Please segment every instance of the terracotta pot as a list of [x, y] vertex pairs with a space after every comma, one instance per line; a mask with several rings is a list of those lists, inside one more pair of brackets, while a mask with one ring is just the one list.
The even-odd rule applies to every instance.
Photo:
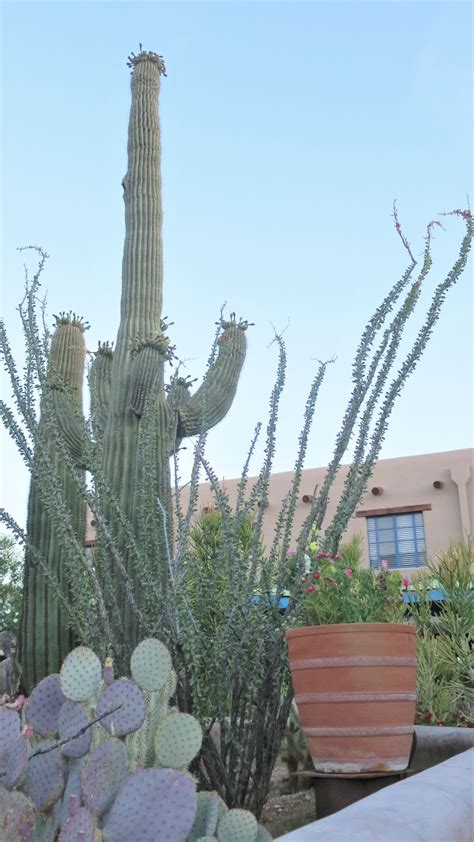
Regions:
[[408, 765], [414, 729], [416, 698], [416, 643], [414, 626], [401, 624], [342, 624], [297, 628], [287, 632], [291, 673], [296, 700], [308, 746], [316, 771], [328, 773], [361, 773], [405, 770]]

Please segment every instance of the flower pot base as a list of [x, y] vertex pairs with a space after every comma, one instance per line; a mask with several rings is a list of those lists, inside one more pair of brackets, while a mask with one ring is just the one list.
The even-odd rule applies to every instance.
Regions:
[[312, 760], [315, 771], [322, 774], [355, 775], [389, 773], [396, 773], [406, 771], [408, 767], [407, 759], [405, 756], [400, 758], [373, 760], [362, 759], [358, 762], [353, 762], [337, 763], [313, 756]]

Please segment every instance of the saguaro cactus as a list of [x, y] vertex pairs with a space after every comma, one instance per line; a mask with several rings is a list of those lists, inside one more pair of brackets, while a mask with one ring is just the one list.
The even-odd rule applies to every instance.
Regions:
[[[53, 584], [57, 582], [62, 593], [67, 597], [72, 585], [59, 538], [43, 495], [45, 491], [37, 481], [33, 470], [28, 505], [27, 531], [30, 544], [37, 550], [38, 556], [27, 550], [25, 564], [23, 603], [20, 640], [21, 644], [20, 660], [22, 664], [25, 683], [28, 689], [50, 672], [54, 672], [73, 646], [74, 638]], [[61, 426], [72, 455], [80, 462], [79, 452], [80, 448], [77, 415], [81, 410], [85, 352], [84, 323], [74, 316], [62, 314], [57, 319], [49, 357], [47, 380], [43, 397], [38, 444], [35, 461], [42, 461], [43, 469], [49, 459], [50, 467], [60, 480], [69, 511], [72, 527], [78, 539], [83, 540], [85, 525], [85, 505], [57, 449], [51, 424], [51, 412], [61, 421]]]
[[[112, 360], [107, 349], [111, 367], [104, 365], [103, 347], [95, 360], [92, 374], [96, 384], [97, 418], [106, 419], [103, 436], [103, 469], [109, 485], [132, 525], [136, 526], [137, 495], [145, 480], [138, 456], [144, 418], [147, 417], [147, 436], [153, 430], [154, 451], [152, 462], [146, 465], [147, 481], [169, 515], [171, 494], [169, 468], [169, 456], [184, 436], [192, 436], [219, 423], [232, 404], [245, 355], [247, 322], [238, 322], [232, 315], [229, 321], [223, 321], [218, 354], [201, 387], [191, 396], [188, 381], [179, 377], [165, 392], [164, 374], [166, 361], [173, 357], [173, 349], [166, 335], [167, 323], [162, 317], [163, 268], [161, 182], [160, 164], [161, 150], [158, 98], [161, 78], [166, 73], [162, 56], [143, 51], [130, 57], [132, 100], [128, 134], [128, 169], [123, 181], [126, 229], [122, 270], [121, 318]], [[125, 600], [120, 600], [124, 613], [124, 623], [130, 642], [136, 642], [138, 631]], [[128, 574], [134, 580], [134, 572], [129, 564]]]
[[[161, 76], [166, 74], [163, 59], [155, 53], [142, 51], [128, 59], [132, 72], [132, 100], [128, 136], [128, 169], [123, 181], [126, 232], [123, 256], [121, 314], [115, 348], [107, 343], [100, 345], [90, 370], [92, 422], [102, 481], [96, 485], [107, 527], [113, 534], [138, 611], [132, 614], [125, 592], [124, 578], [104, 582], [106, 597], [118, 606], [118, 636], [132, 646], [140, 639], [137, 617], [143, 600], [149, 599], [129, 550], [123, 515], [139, 538], [139, 501], [147, 494], [160, 501], [156, 516], [163, 520], [162, 535], [154, 554], [156, 578], [166, 569], [171, 537], [171, 491], [169, 459], [184, 437], [196, 435], [218, 423], [231, 407], [245, 355], [247, 321], [222, 320], [217, 354], [199, 389], [191, 395], [191, 379], [176, 377], [165, 390], [165, 363], [175, 355], [166, 333], [168, 325], [162, 315], [163, 271], [161, 181], [160, 165], [161, 153], [158, 99]], [[43, 572], [28, 557], [22, 631], [22, 656], [29, 686], [51, 671], [57, 671], [73, 641]], [[64, 320], [58, 326], [49, 362], [60, 383], [67, 382], [73, 389], [80, 406], [84, 355], [81, 324]], [[59, 549], [57, 534], [32, 482], [28, 536], [59, 580], [61, 590], [66, 593], [71, 584]], [[81, 432], [75, 413], [67, 412], [60, 388], [53, 401], [61, 434], [75, 463], [81, 465]], [[84, 509], [76, 490], [67, 486], [66, 495], [75, 498], [78, 535], [84, 520]], [[78, 348], [73, 362], [71, 347]], [[120, 510], [120, 521], [113, 521]]]

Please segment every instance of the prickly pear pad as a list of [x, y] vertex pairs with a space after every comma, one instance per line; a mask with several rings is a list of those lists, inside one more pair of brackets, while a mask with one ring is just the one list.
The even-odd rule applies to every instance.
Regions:
[[21, 724], [19, 715], [15, 710], [0, 706], [0, 752], [6, 749], [9, 743], [16, 739], [20, 735], [21, 729]]
[[187, 842], [198, 842], [202, 838], [215, 840], [215, 834], [219, 818], [227, 811], [227, 807], [218, 794], [214, 792], [204, 791], [197, 793], [196, 812], [195, 821], [188, 837]]
[[66, 700], [60, 711], [58, 726], [59, 735], [61, 740], [66, 739], [71, 740], [62, 746], [62, 752], [65, 757], [72, 758], [79, 758], [85, 755], [89, 750], [92, 739], [92, 729], [90, 728], [78, 737], [74, 739], [69, 739], [89, 724], [89, 718], [80, 704], [71, 700]]
[[10, 792], [2, 787], [0, 787], [0, 820], [1, 836], [2, 842], [32, 842], [35, 825], [35, 808], [33, 802], [22, 793], [14, 791]]
[[240, 809], [231, 809], [223, 816], [218, 825], [217, 832], [217, 836], [218, 842], [255, 842], [257, 835], [258, 827], [256, 819], [250, 812]]
[[188, 714], [172, 713], [160, 722], [156, 731], [155, 748], [157, 760], [163, 767], [182, 768], [189, 765], [201, 748], [202, 740], [202, 732], [201, 727], [195, 718]]
[[76, 796], [79, 804], [81, 803], [82, 797], [80, 781], [81, 772], [85, 762], [85, 757], [78, 760], [69, 760], [68, 765], [68, 770], [66, 786], [61, 799], [56, 802], [53, 808], [53, 815], [56, 825], [61, 829], [69, 817], [70, 796]]
[[60, 834], [58, 842], [86, 842], [94, 842], [94, 823], [93, 818], [89, 811], [85, 808], [80, 808], [75, 814], [67, 819]]
[[44, 753], [31, 756], [28, 763], [25, 788], [27, 793], [40, 811], [45, 811], [54, 804], [61, 795], [65, 786], [65, 762], [61, 756], [59, 748], [53, 748], [56, 744], [56, 740], [45, 740], [35, 746], [34, 751], [41, 749], [51, 749]]
[[128, 756], [124, 745], [118, 738], [113, 738], [99, 745], [85, 763], [81, 775], [81, 788], [83, 805], [95, 816], [100, 816], [108, 810], [128, 774]]
[[153, 840], [153, 842], [185, 842], [194, 820], [196, 805], [195, 787], [191, 779], [182, 773], [167, 769], [150, 768], [138, 771], [127, 779], [117, 796], [104, 825], [104, 842], [130, 842], [134, 840]]
[[102, 678], [102, 669], [100, 661], [93, 651], [80, 645], [70, 653], [63, 662], [60, 673], [62, 691], [67, 698], [76, 701], [87, 701], [95, 695]]
[[26, 773], [30, 748], [29, 741], [21, 735], [9, 743], [6, 749], [0, 753], [0, 785], [10, 790], [20, 785], [23, 780]]
[[43, 679], [34, 689], [29, 698], [25, 710], [25, 719], [27, 723], [33, 727], [34, 731], [44, 737], [49, 736], [57, 732], [59, 712], [66, 699], [62, 691], [60, 678], [60, 674], [51, 674]]
[[262, 825], [258, 825], [257, 835], [254, 842], [273, 842], [273, 838], [269, 832]]
[[131, 660], [131, 672], [134, 679], [141, 688], [146, 691], [153, 692], [159, 690], [165, 683], [172, 668], [172, 663], [170, 654], [166, 646], [160, 641], [154, 638], [149, 638], [144, 640], [137, 646], [132, 655]]
[[[145, 696], [138, 686], [132, 681], [128, 679], [117, 679], [108, 686], [99, 698], [96, 709], [97, 716], [102, 716], [101, 725], [111, 734], [117, 736], [124, 736], [139, 729], [146, 717], [147, 707]], [[110, 711], [110, 715], [103, 715]]]

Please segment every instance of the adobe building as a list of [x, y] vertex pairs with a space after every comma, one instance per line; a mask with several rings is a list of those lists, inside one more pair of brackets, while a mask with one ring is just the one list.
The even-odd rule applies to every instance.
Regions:
[[[448, 548], [451, 539], [471, 536], [474, 522], [473, 501], [474, 449], [465, 449], [437, 453], [378, 460], [366, 492], [360, 501], [343, 537], [345, 541], [357, 533], [363, 538], [364, 562], [378, 568], [382, 559], [389, 561], [389, 567], [404, 569], [404, 575], [412, 573], [430, 558], [434, 560], [436, 553]], [[264, 514], [264, 538], [267, 546], [271, 545], [274, 530], [281, 503], [291, 484], [293, 472], [274, 473], [270, 478], [269, 501]], [[304, 470], [295, 519], [295, 538], [307, 514], [315, 486], [323, 483], [326, 467]], [[349, 466], [341, 466], [333, 485], [327, 512], [322, 528], [332, 520]], [[213, 507], [212, 491], [205, 482], [200, 488], [199, 503], [200, 508]], [[231, 479], [222, 483], [234, 504], [238, 479]], [[250, 478], [247, 486], [252, 487], [254, 478]]]
[[[367, 491], [361, 499], [343, 537], [343, 541], [358, 533], [362, 537], [364, 549], [364, 562], [377, 568], [383, 558], [389, 562], [390, 567], [403, 569], [405, 576], [424, 566], [427, 558], [435, 559], [436, 553], [448, 548], [451, 539], [472, 536], [474, 523], [473, 497], [474, 449], [463, 449], [438, 453], [379, 460], [376, 464]], [[269, 503], [264, 512], [264, 538], [267, 546], [271, 545], [276, 521], [282, 500], [290, 488], [293, 472], [274, 473], [270, 478]], [[304, 470], [295, 519], [294, 537], [296, 536], [307, 514], [314, 488], [323, 482], [326, 467]], [[332, 520], [349, 466], [341, 466], [333, 485], [327, 512], [322, 528]], [[199, 508], [213, 507], [214, 503], [209, 483], [202, 483], [199, 490]], [[230, 479], [222, 483], [234, 504], [239, 479]], [[92, 546], [96, 537], [89, 517], [85, 544]], [[189, 488], [183, 488], [183, 504], [186, 505]], [[248, 484], [249, 491], [256, 478], [250, 478]]]

